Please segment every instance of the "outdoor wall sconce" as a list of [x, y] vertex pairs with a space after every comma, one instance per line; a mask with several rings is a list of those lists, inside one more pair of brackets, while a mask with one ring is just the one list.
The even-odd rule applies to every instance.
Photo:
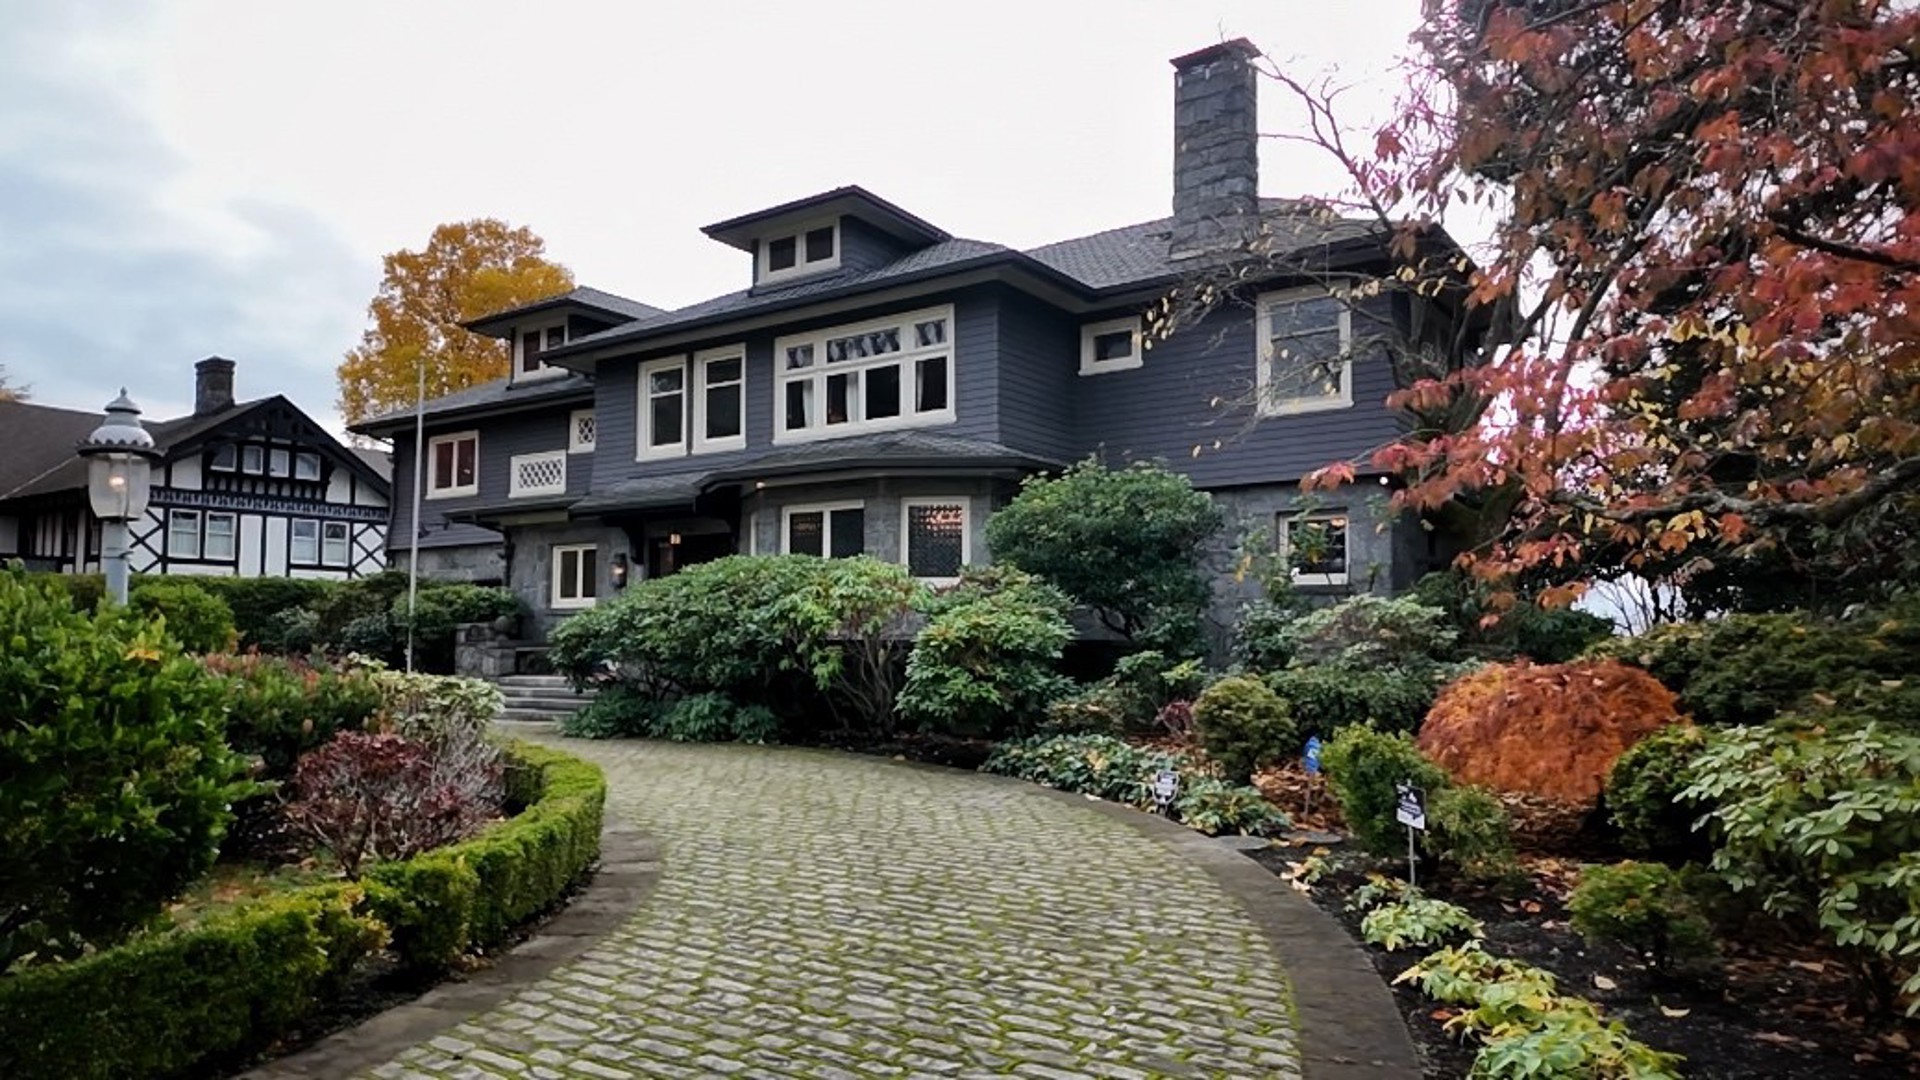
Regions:
[[681, 545], [682, 541], [681, 534], [674, 532], [669, 535], [668, 544], [676, 547]]
[[617, 590], [623, 589], [628, 581], [630, 562], [626, 552], [614, 552], [609, 568], [610, 581], [613, 588]]

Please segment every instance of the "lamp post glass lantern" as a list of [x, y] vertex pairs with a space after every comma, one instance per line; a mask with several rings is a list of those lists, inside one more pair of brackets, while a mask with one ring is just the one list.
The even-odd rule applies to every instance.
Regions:
[[101, 559], [108, 595], [117, 604], [127, 603], [128, 584], [129, 522], [145, 513], [150, 500], [152, 459], [157, 455], [153, 439], [139, 421], [140, 410], [122, 389], [119, 396], [107, 406], [105, 420], [77, 449], [88, 462], [88, 491], [92, 512], [102, 525]]

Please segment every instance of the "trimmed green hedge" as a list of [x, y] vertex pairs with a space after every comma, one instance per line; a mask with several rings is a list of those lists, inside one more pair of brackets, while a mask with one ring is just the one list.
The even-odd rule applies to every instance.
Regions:
[[237, 907], [191, 927], [145, 936], [79, 960], [0, 975], [0, 1075], [11, 1080], [133, 1080], [183, 1074], [200, 1065], [262, 1048], [320, 1003], [340, 994], [355, 967], [388, 939], [405, 964], [440, 968], [468, 949], [499, 944], [514, 927], [552, 904], [598, 855], [606, 783], [598, 767], [562, 753], [517, 742], [509, 746], [512, 790], [528, 809], [471, 840], [401, 863], [380, 864], [363, 884], [319, 884]]

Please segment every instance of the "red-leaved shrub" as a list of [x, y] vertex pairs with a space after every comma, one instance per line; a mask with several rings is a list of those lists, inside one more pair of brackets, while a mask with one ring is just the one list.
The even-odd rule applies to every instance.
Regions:
[[502, 780], [498, 764], [478, 765], [466, 760], [452, 761], [436, 754], [432, 746], [390, 733], [342, 732], [326, 745], [301, 757], [295, 771], [289, 816], [303, 832], [333, 853], [347, 877], [357, 878], [368, 859], [387, 860], [404, 859], [470, 836], [499, 812]]
[[1430, 710], [1417, 738], [1420, 750], [1462, 782], [1580, 805], [1596, 803], [1613, 762], [1641, 738], [1679, 719], [1673, 694], [1644, 671], [1608, 660], [1539, 665], [1523, 662], [1485, 666], [1447, 685]]

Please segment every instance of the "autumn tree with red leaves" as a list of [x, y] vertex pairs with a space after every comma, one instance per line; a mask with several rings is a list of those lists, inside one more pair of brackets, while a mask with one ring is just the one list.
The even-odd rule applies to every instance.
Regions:
[[1417, 422], [1410, 438], [1317, 473], [1316, 483], [1336, 486], [1367, 466], [1398, 476], [1397, 504], [1427, 513], [1471, 499], [1488, 508], [1490, 530], [1469, 560], [1491, 579], [1557, 578], [1556, 599], [1569, 599], [1594, 575], [1623, 569], [1682, 587], [1723, 585], [1706, 606], [1768, 606], [1761, 585], [1786, 581], [1796, 604], [1862, 596], [1920, 567], [1920, 5], [1870, 0], [1429, 0], [1408, 68], [1408, 96], [1390, 122], [1358, 139], [1336, 117], [1334, 94], [1273, 67], [1267, 71], [1306, 108], [1310, 130], [1283, 133], [1335, 153], [1354, 183], [1334, 209], [1371, 216], [1394, 233], [1392, 286], [1430, 296], [1454, 285], [1462, 264], [1435, 260], [1422, 239], [1453, 210], [1492, 207], [1493, 235], [1468, 268], [1464, 306], [1507, 330], [1454, 370], [1406, 379], [1391, 403], [1420, 417], [1490, 401], [1480, 420], [1452, 426]]

